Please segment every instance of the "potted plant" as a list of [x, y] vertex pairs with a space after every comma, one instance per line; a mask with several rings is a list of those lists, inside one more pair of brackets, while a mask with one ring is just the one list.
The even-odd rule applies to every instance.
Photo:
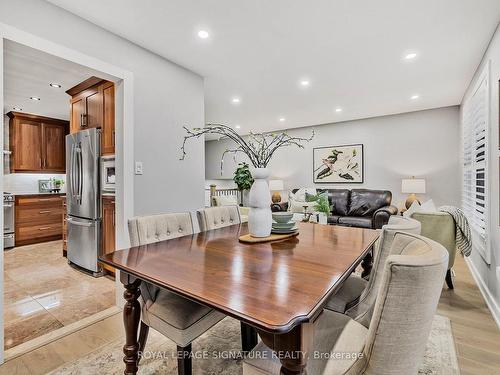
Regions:
[[53, 178], [52, 181], [53, 190], [57, 192], [59, 192], [63, 185], [64, 185], [64, 181], [63, 179]]
[[238, 168], [234, 172], [233, 180], [237, 186], [238, 190], [240, 191], [241, 201], [240, 205], [243, 206], [243, 191], [250, 189], [254, 181], [254, 180], [249, 169], [249, 165], [244, 162], [238, 164]]
[[185, 148], [187, 140], [193, 138], [198, 138], [207, 134], [215, 134], [220, 136], [219, 139], [230, 140], [235, 143], [235, 147], [226, 149], [222, 155], [221, 160], [221, 172], [223, 168], [224, 156], [228, 153], [235, 155], [239, 153], [245, 154], [254, 168], [251, 172], [254, 182], [251, 187], [249, 197], [249, 203], [250, 209], [248, 223], [250, 235], [257, 237], [267, 237], [271, 234], [272, 221], [272, 217], [270, 205], [271, 199], [267, 178], [269, 177], [268, 165], [276, 151], [281, 148], [291, 146], [296, 146], [300, 148], [304, 148], [304, 143], [310, 141], [314, 135], [314, 130], [309, 138], [294, 137], [288, 134], [286, 131], [277, 133], [251, 133], [245, 137], [241, 136], [232, 128], [228, 126], [219, 124], [208, 124], [203, 128], [199, 128], [189, 129], [185, 127], [187, 134], [184, 138], [181, 148], [182, 155], [180, 159], [183, 160], [187, 154]]
[[318, 213], [318, 223], [323, 224], [327, 224], [327, 220], [329, 213], [330, 215], [331, 208], [327, 197], [326, 194], [321, 194], [321, 193], [317, 195], [316, 203], [314, 207], [315, 211], [319, 212]]

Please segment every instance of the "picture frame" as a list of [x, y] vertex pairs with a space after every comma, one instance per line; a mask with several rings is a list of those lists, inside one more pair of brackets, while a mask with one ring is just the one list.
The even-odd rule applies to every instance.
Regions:
[[339, 183], [356, 184], [364, 182], [364, 144], [349, 144], [345, 145], [328, 146], [313, 148], [313, 183]]

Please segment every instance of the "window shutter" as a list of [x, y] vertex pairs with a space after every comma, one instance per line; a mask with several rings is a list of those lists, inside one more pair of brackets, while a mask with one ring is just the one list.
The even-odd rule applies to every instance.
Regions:
[[489, 218], [488, 203], [488, 138], [489, 126], [488, 122], [489, 110], [488, 65], [487, 65], [477, 84], [471, 97], [464, 103], [463, 112], [463, 174], [462, 203], [463, 209], [475, 234], [477, 248], [482, 253], [483, 257], [488, 258], [488, 224]]

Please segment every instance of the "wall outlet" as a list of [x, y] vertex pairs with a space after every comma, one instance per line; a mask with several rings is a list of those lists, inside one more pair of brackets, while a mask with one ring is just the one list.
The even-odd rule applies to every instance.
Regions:
[[143, 173], [143, 163], [139, 161], [136, 161], [135, 164], [135, 175], [142, 175]]

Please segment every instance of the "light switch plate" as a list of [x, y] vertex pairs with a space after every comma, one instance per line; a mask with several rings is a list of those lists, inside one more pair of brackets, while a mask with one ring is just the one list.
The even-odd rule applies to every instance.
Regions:
[[500, 266], [497, 266], [496, 269], [496, 275], [497, 281], [500, 281]]
[[142, 175], [143, 173], [143, 163], [139, 161], [136, 161], [135, 164], [135, 174], [138, 175]]

